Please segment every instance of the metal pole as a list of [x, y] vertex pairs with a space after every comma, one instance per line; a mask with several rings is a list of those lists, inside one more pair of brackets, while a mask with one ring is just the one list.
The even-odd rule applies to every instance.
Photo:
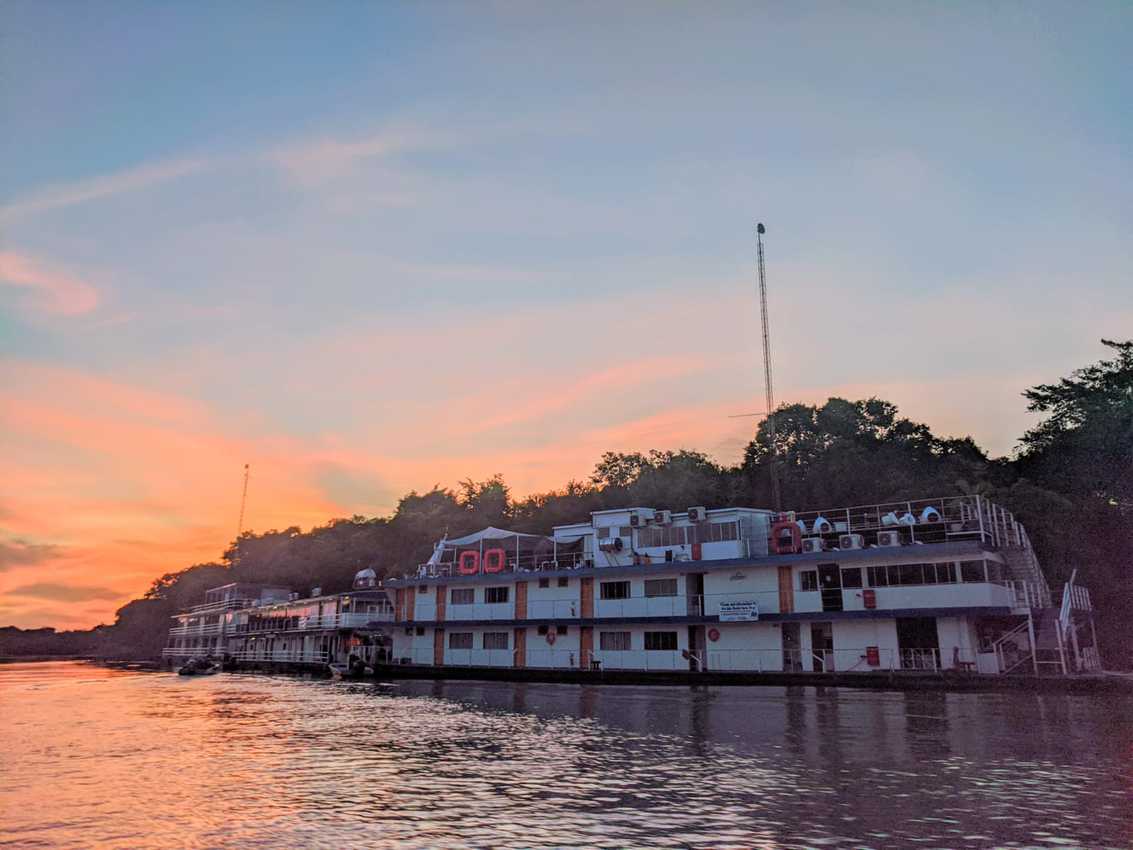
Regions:
[[776, 439], [770, 341], [769, 320], [767, 300], [764, 254], [762, 240], [765, 229], [763, 223], [757, 223], [757, 236], [758, 266], [763, 350], [764, 360], [765, 398], [770, 449], [769, 464], [771, 479], [773, 505], [776, 512], [781, 512], [782, 508], [780, 485], [776, 467]]
[[1032, 653], [1032, 662], [1033, 670], [1036, 676], [1039, 674], [1037, 651], [1038, 650], [1034, 627], [1032, 609], [1028, 608], [1027, 620], [1029, 636]]

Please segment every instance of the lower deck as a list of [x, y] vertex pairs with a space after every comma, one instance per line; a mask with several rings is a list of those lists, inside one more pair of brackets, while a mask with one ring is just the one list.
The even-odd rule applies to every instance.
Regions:
[[813, 674], [915, 671], [993, 674], [1018, 673], [1065, 673], [1099, 668], [1090, 634], [1074, 634], [1073, 644], [1060, 630], [1054, 638], [1048, 632], [1054, 627], [1041, 616], [990, 617], [958, 614], [954, 616], [930, 616], [792, 621], [690, 623], [615, 621], [592, 624], [497, 625], [449, 623], [402, 627], [392, 634], [393, 663], [404, 666], [608, 671], [804, 673]]

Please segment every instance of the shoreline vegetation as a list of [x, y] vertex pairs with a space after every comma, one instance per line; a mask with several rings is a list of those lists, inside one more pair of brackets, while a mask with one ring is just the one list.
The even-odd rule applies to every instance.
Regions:
[[85, 658], [127, 661], [160, 658], [172, 615], [198, 602], [207, 588], [236, 580], [285, 585], [304, 592], [317, 585], [330, 593], [348, 590], [355, 571], [371, 566], [380, 577], [398, 575], [426, 559], [440, 533], [458, 536], [489, 525], [545, 533], [554, 525], [584, 520], [592, 511], [634, 503], [678, 511], [693, 504], [770, 506], [770, 458], [775, 456], [785, 507], [801, 510], [958, 494], [983, 494], [1006, 506], [1025, 524], [1050, 583], [1057, 588], [1075, 568], [1095, 604], [1102, 661], [1113, 670], [1133, 667], [1133, 585], [1127, 573], [1133, 546], [1133, 342], [1102, 341], [1110, 356], [1057, 381], [1024, 390], [1029, 410], [1044, 415], [1040, 423], [1024, 434], [1011, 457], [989, 458], [970, 437], [940, 438], [923, 424], [900, 417], [895, 405], [876, 398], [854, 401], [831, 397], [824, 405], [786, 404], [776, 409], [774, 451], [764, 420], [738, 464], [728, 467], [695, 450], [605, 453], [587, 481], [569, 481], [562, 489], [514, 500], [501, 476], [403, 496], [392, 516], [339, 518], [305, 532], [297, 527], [241, 534], [215, 562], [193, 565], [158, 577], [144, 595], [117, 610], [115, 623], [82, 630], [0, 628], [0, 660]]

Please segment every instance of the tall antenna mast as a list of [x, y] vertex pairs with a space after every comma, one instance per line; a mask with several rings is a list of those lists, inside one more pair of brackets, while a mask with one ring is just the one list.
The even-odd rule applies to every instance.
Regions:
[[238, 526], [236, 537], [238, 541], [242, 534], [245, 511], [246, 501], [250, 471], [250, 464], [245, 463], [244, 468], [243, 487], [241, 503], [239, 515]]
[[766, 230], [762, 223], [757, 223], [758, 267], [764, 365], [765, 399], [770, 447], [769, 463], [774, 507], [777, 512], [782, 510], [780, 486], [776, 465], [776, 437], [774, 415], [775, 410], [773, 392], [769, 321], [763, 244], [761, 239]]

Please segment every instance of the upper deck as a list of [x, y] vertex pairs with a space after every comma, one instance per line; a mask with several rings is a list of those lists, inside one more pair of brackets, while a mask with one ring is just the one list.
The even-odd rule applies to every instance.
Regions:
[[510, 575], [596, 571], [643, 572], [670, 565], [678, 572], [703, 571], [742, 563], [767, 564], [836, 558], [844, 560], [890, 560], [902, 547], [975, 548], [1003, 552], [1011, 578], [1047, 588], [1024, 529], [1011, 513], [980, 495], [940, 497], [867, 505], [781, 513], [752, 508], [691, 508], [681, 513], [638, 507], [593, 512], [589, 522], [554, 527], [552, 536], [524, 534], [493, 528], [457, 539], [440, 541], [430, 560], [402, 578], [386, 581], [388, 587], [447, 582], [460, 583], [500, 582]]

